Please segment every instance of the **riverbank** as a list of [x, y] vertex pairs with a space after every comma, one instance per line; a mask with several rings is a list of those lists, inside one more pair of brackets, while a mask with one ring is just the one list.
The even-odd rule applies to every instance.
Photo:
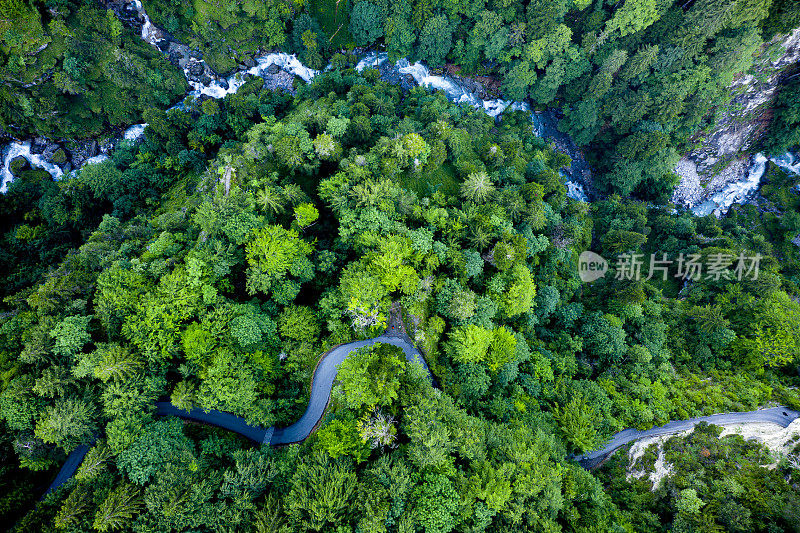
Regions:
[[[444, 92], [451, 101], [480, 109], [498, 120], [505, 109], [520, 110], [530, 113], [533, 130], [540, 136], [551, 142], [556, 149], [570, 156], [572, 163], [564, 172], [568, 195], [575, 200], [586, 201], [594, 197], [592, 171], [581, 150], [570, 137], [558, 130], [556, 111], [552, 109], [541, 111], [533, 110], [528, 102], [515, 102], [499, 98], [500, 84], [495, 78], [462, 76], [451, 67], [435, 75], [421, 62], [411, 63], [405, 58], [391, 64], [386, 53], [372, 51], [356, 55], [356, 70], [376, 67], [385, 81], [398, 84], [404, 91], [416, 85]], [[223, 76], [216, 73], [205, 63], [201, 53], [176, 40], [167, 32], [153, 24], [140, 1], [110, 0], [107, 5], [123, 23], [136, 30], [141, 38], [165, 54], [171, 62], [183, 70], [191, 89], [186, 95], [198, 98], [222, 98], [237, 91], [246, 81], [257, 75], [264, 80], [265, 87], [294, 93], [296, 76], [308, 83], [318, 72], [303, 65], [295, 56], [280, 52], [265, 53], [257, 58], [244, 60], [231, 75]], [[675, 203], [691, 209], [698, 215], [724, 215], [732, 204], [750, 202], [756, 194], [766, 167], [766, 158], [762, 153], [751, 157], [735, 157], [709, 180], [705, 173], [711, 162], [717, 162], [713, 155], [705, 158], [699, 164], [697, 157], [685, 157], [677, 164], [676, 173], [682, 177], [672, 198]], [[102, 161], [115, 142], [107, 143], [100, 149], [79, 150], [77, 157], [70, 152], [66, 165], [61, 165], [48, 155], [57, 152], [60, 147], [42, 152], [39, 158], [34, 151], [26, 151], [24, 139], [7, 145], [5, 152], [28, 160], [31, 165], [46, 169], [56, 178], [86, 164]], [[737, 80], [746, 102], [737, 102], [751, 112], [768, 101], [778, 88], [780, 74], [775, 74], [753, 94], [754, 77], [747, 83]], [[778, 59], [761, 66], [778, 72], [800, 58], [800, 30], [795, 30], [782, 44], [786, 50]], [[10, 169], [12, 157], [3, 157], [2, 192], [13, 177]], [[734, 142], [729, 134], [707, 136], [743, 151], [744, 142]], [[715, 150], [707, 149], [691, 153], [710, 155]], [[772, 162], [788, 157], [793, 154], [785, 154]], [[763, 91], [769, 92], [769, 97], [763, 97]]]

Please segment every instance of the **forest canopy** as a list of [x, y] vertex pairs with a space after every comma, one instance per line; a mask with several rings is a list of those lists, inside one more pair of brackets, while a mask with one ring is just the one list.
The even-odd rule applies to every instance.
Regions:
[[[256, 78], [211, 109], [198, 101], [160, 115], [138, 143], [123, 141], [108, 160], [57, 182], [38, 172], [23, 173], [0, 200], [4, 216], [2, 367], [3, 454], [31, 474], [6, 470], [3, 481], [12, 516], [35, 487], [36, 472], [49, 472], [81, 443], [92, 447], [78, 474], [18, 522], [72, 530], [183, 530], [282, 523], [287, 531], [331, 528], [443, 531], [508, 527], [579, 531], [631, 526], [635, 517], [607, 495], [600, 480], [570, 460], [569, 454], [593, 449], [623, 427], [645, 428], [677, 418], [719, 411], [754, 409], [770, 400], [799, 405], [791, 374], [800, 341], [800, 304], [795, 303], [797, 250], [789, 261], [774, 261], [774, 236], [751, 222], [758, 214], [748, 207], [725, 219], [700, 218], [616, 196], [590, 204], [569, 199], [558, 170], [570, 161], [535, 135], [525, 112], [508, 112], [499, 121], [418, 87], [407, 91], [349, 69], [323, 74], [293, 95], [265, 90]], [[262, 427], [289, 425], [303, 414], [310, 380], [320, 354], [334, 345], [376, 335], [384, 329], [396, 301], [409, 334], [423, 352], [439, 388], [388, 346], [358, 352], [343, 363], [330, 407], [318, 432], [301, 445], [274, 449], [250, 446], [228, 432], [154, 416], [154, 401], [166, 398], [179, 408], [221, 409]], [[685, 289], [677, 277], [635, 280], [607, 277], [586, 285], [578, 277], [577, 254], [595, 243], [607, 257], [621, 251], [692, 253], [760, 253], [765, 257], [758, 280], [729, 275], [696, 279]], [[61, 253], [47, 252], [54, 240], [62, 241]]]
[[[734, 205], [725, 217], [700, 216], [670, 203], [676, 162], [733, 97], [729, 87], [736, 76], [780, 53], [779, 38], [800, 24], [800, 9], [790, 0], [477, 1], [441, 0], [144, 1], [152, 21], [220, 73], [231, 72], [268, 49], [295, 53], [306, 66], [323, 71], [311, 80], [272, 90], [261, 76], [250, 76], [223, 98], [186, 96], [187, 80], [170, 56], [142, 41], [135, 25], [121, 23], [118, 3], [86, 4], [72, 0], [0, 0], [0, 125], [8, 137], [115, 140], [107, 158], [56, 178], [18, 159], [0, 205], [0, 518], [13, 531], [95, 531], [419, 532], [798, 531], [797, 440], [782, 442], [783, 456], [707, 424], [650, 449], [629, 466], [625, 449], [594, 471], [575, 460], [626, 428], [647, 429], [690, 417], [780, 405], [800, 411], [800, 247], [800, 178], [768, 162], [756, 204]], [[570, 156], [534, 131], [531, 114], [511, 107], [496, 118], [421, 87], [388, 83], [377, 69], [354, 70], [357, 45], [466, 76], [479, 76], [508, 97], [553, 113], [595, 170], [595, 201], [579, 201], [566, 194]], [[227, 413], [254, 429], [287, 428], [306, 412], [318, 365], [335, 347], [363, 340], [339, 365], [324, 414], [306, 439], [284, 446], [262, 445], [215, 426], [159, 414], [156, 403], [195, 413]], [[788, 75], [765, 122], [760, 148], [776, 153], [797, 148], [799, 82]], [[582, 252], [609, 260], [606, 274], [589, 282], [581, 276]], [[47, 487], [71, 454], [86, 452], [75, 475], [46, 494]], [[133, 123], [146, 123], [142, 137], [122, 140], [114, 133]], [[424, 366], [389, 341], [385, 333], [419, 349]], [[670, 468], [659, 484], [648, 481], [657, 462]]]

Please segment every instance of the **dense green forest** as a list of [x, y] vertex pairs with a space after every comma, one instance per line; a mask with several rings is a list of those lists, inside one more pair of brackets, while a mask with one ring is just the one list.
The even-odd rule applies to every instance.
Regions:
[[[466, 75], [480, 75], [499, 80], [504, 98], [516, 100], [530, 99], [535, 106], [559, 109], [561, 129], [585, 150], [597, 176], [594, 185], [599, 193], [632, 194], [651, 201], [666, 201], [677, 179], [672, 171], [679, 156], [696, 145], [698, 132], [710, 127], [736, 95], [729, 87], [735, 75], [769, 61], [780, 49], [780, 36], [800, 25], [800, 4], [792, 0], [642, 0], [623, 2], [600, 0], [461, 1], [457, 0], [272, 0], [265, 2], [230, 0], [145, 0], [144, 6], [156, 24], [200, 53], [216, 72], [228, 73], [263, 50], [279, 49], [296, 54], [309, 68], [322, 69], [343, 50], [364, 45], [386, 49], [392, 59], [406, 57]], [[67, 138], [95, 136], [116, 125], [141, 121], [142, 111], [150, 107], [163, 108], [186, 90], [181, 72], [101, 5], [70, 0], [3, 0], [0, 4], [0, 63], [5, 81], [1, 90], [0, 123], [7, 132], [19, 137], [34, 133]], [[771, 141], [766, 147], [776, 150], [786, 143]]]
[[114, 14], [91, 2], [54, 1], [29, 3], [22, 0], [3, 0], [0, 4], [0, 79], [0, 126], [6, 135], [25, 137], [33, 134], [52, 137], [85, 138], [107, 132], [111, 127], [140, 122], [143, 110], [153, 107], [165, 107], [185, 93], [187, 84], [181, 71], [170, 64], [161, 53], [140, 39], [138, 35], [121, 23]]
[[[23, 172], [3, 197], [5, 311], [2, 321], [4, 453], [32, 472], [56, 468], [65, 452], [102, 435], [76, 477], [19, 522], [71, 530], [128, 528], [137, 531], [268, 528], [429, 531], [504, 529], [607, 531], [614, 527], [635, 528], [635, 513], [615, 504], [598, 479], [569, 460], [567, 454], [595, 448], [612, 433], [628, 426], [644, 428], [696, 414], [755, 408], [771, 400], [798, 407], [793, 366], [800, 341], [800, 305], [789, 296], [797, 294], [797, 248], [783, 247], [781, 222], [763, 220], [751, 205], [720, 221], [613, 197], [590, 205], [568, 199], [558, 169], [570, 161], [533, 135], [527, 113], [509, 113], [500, 121], [417, 88], [407, 93], [377, 80], [377, 72], [344, 70], [323, 75], [293, 96], [261, 90], [258, 78], [222, 101], [205, 100], [186, 111], [154, 112], [141, 144], [124, 141], [107, 162], [86, 167], [76, 176], [56, 182], [40, 172]], [[154, 400], [169, 397], [175, 405], [225, 410], [262, 426], [290, 424], [302, 414], [315, 361], [327, 347], [381, 331], [392, 302], [401, 302], [408, 331], [422, 349], [441, 389], [433, 388], [416, 367], [382, 349], [368, 351], [342, 370], [341, 382], [322, 428], [303, 445], [277, 449], [255, 448], [224, 432], [152, 417]], [[606, 257], [624, 251], [764, 256], [757, 279], [737, 278], [732, 264], [719, 279], [701, 277], [682, 290], [679, 279], [603, 279], [583, 285], [578, 277], [576, 253], [591, 246]], [[10, 470], [5, 477], [7, 513], [33, 495], [34, 474], [22, 481]], [[393, 426], [381, 443], [362, 438], [381, 423]]]
[[[646, 429], [673, 419], [780, 404], [799, 410], [800, 302], [800, 178], [769, 164], [757, 204], [735, 205], [725, 217], [698, 217], [669, 203], [677, 155], [729, 100], [731, 79], [777, 49], [763, 44], [800, 25], [798, 3], [776, 0], [457, 2], [404, 1], [144, 2], [152, 21], [195, 49], [220, 73], [267, 48], [295, 52], [310, 67], [335, 66], [291, 93], [266, 89], [258, 76], [221, 100], [187, 97], [182, 109], [170, 108], [187, 91], [183, 73], [103, 5], [62, 0], [0, 0], [1, 126], [10, 137], [92, 138], [141, 120], [149, 123], [141, 140], [119, 140], [109, 159], [57, 179], [18, 160], [0, 209], [0, 523], [13, 531], [256, 532], [535, 532], [799, 531], [798, 466], [710, 425], [665, 443], [665, 456], [674, 469], [656, 488], [644, 479], [626, 479], [624, 453], [591, 472], [573, 460], [626, 427]], [[532, 131], [530, 113], [508, 110], [498, 120], [419, 87], [407, 91], [380, 80], [377, 70], [354, 71], [352, 46], [383, 46], [393, 58], [405, 56], [501, 79], [505, 95], [562, 110], [562, 124], [598, 171], [598, 200], [588, 203], [569, 199], [561, 172], [572, 161]], [[342, 363], [328, 409], [317, 431], [302, 443], [280, 447], [259, 446], [218, 428], [155, 415], [155, 401], [232, 413], [259, 427], [286, 427], [304, 414], [314, 369], [323, 354], [336, 345], [379, 335], [398, 308], [407, 332], [423, 353], [435, 380], [386, 343], [361, 350]], [[783, 85], [761, 145], [775, 153], [798, 148], [800, 81]], [[67, 454], [82, 444], [92, 446], [75, 477], [41, 498]], [[607, 275], [590, 283], [581, 280], [578, 256], [588, 249], [609, 260]], [[646, 469], [655, 461], [652, 449], [640, 461]]]
[[[783, 461], [777, 461], [760, 445], [743, 440], [739, 435], [729, 435], [719, 439], [722, 429], [714, 426], [699, 426], [689, 437], [672, 437], [664, 446], [664, 457], [674, 468], [673, 472], [656, 486], [644, 476], [626, 480], [625, 465], [615, 457], [600, 475], [617, 505], [630, 512], [639, 531], [657, 531], [664, 524], [675, 532], [706, 531], [725, 531], [736, 532], [796, 530], [800, 511], [800, 498], [794, 485], [799, 481], [797, 467]], [[641, 472], [650, 473], [657, 459], [657, 447], [651, 446], [639, 460]], [[782, 530], [776, 523], [786, 524]]]

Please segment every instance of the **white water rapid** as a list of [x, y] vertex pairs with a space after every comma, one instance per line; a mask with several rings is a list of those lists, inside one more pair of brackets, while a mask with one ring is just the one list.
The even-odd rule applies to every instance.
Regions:
[[770, 160], [788, 173], [800, 176], [800, 159], [790, 152], [788, 152], [780, 156]]
[[131, 126], [124, 131], [123, 138], [126, 140], [136, 140], [142, 136], [147, 125], [147, 122], [142, 124], [136, 124]]
[[59, 167], [47, 161], [39, 154], [34, 154], [30, 152], [31, 144], [30, 140], [22, 143], [14, 142], [10, 143], [4, 147], [2, 152], [3, 156], [1, 173], [2, 179], [0, 186], [0, 192], [5, 193], [8, 185], [14, 178], [10, 170], [11, 162], [16, 158], [21, 156], [27, 160], [32, 167], [40, 168], [46, 170], [56, 179], [60, 178], [63, 174], [63, 170]]
[[248, 73], [254, 76], [259, 76], [272, 65], [276, 65], [282, 69], [302, 79], [308, 83], [319, 72], [303, 65], [294, 54], [278, 53], [272, 53], [256, 59], [257, 65], [244, 72], [238, 72], [231, 76], [223, 83], [217, 80], [205, 85], [199, 82], [188, 80], [193, 89], [190, 94], [197, 96], [204, 95], [214, 98], [223, 98], [229, 94], [235, 93], [245, 83], [243, 74]]
[[[406, 59], [400, 59], [394, 65], [399, 73], [411, 75], [419, 86], [442, 91], [450, 101], [480, 109], [493, 117], [497, 117], [507, 109], [524, 111], [530, 113], [534, 133], [541, 138], [545, 133], [544, 122], [539, 114], [532, 111], [527, 103], [498, 99], [481, 99], [458, 81], [448, 76], [431, 75], [429, 69], [421, 62], [411, 63]], [[203, 95], [213, 98], [222, 98], [237, 91], [244, 83], [244, 73], [259, 76], [273, 64], [309, 83], [319, 72], [304, 65], [293, 55], [282, 53], [271, 53], [255, 59], [257, 65], [243, 72], [238, 72], [225, 80], [212, 80], [206, 84], [189, 80], [192, 90], [188, 93], [196, 97]], [[731, 184], [708, 200], [694, 207], [693, 211], [700, 215], [716, 212], [724, 213], [734, 203], [745, 202], [757, 188], [765, 169], [767, 159], [761, 154], [757, 154], [746, 176]], [[3, 151], [2, 184], [0, 191], [5, 191], [8, 182], [14, 179], [9, 170], [10, 161], [19, 155], [27, 158], [32, 165], [47, 169], [56, 179], [63, 175], [62, 169], [44, 160], [38, 155], [30, 154], [30, 143], [10, 143]], [[133, 5], [143, 19], [141, 38], [155, 47], [164, 37], [160, 29], [153, 25], [140, 0], [133, 0]], [[359, 71], [369, 68], [378, 68], [389, 59], [385, 52], [369, 52], [360, 59], [355, 68]], [[800, 164], [791, 153], [772, 160], [780, 167], [795, 174], [800, 174]], [[581, 183], [571, 180], [566, 182], [569, 197], [582, 201], [589, 201]], [[146, 124], [136, 124], [124, 132], [123, 139], [137, 140], [143, 133]], [[86, 162], [93, 163], [104, 160], [105, 156], [96, 156]], [[184, 69], [188, 79], [189, 64]], [[174, 107], [183, 109], [180, 103]]]
[[767, 164], [770, 161], [786, 172], [800, 176], [800, 161], [796, 160], [794, 154], [789, 152], [774, 158], [767, 158], [762, 152], [753, 156], [751, 164], [748, 168], [748, 172], [738, 180], [727, 184], [724, 188], [705, 201], [693, 207], [692, 211], [699, 216], [714, 214], [720, 215], [726, 213], [732, 205], [746, 203], [758, 189], [762, 178], [766, 170]]
[[134, 0], [133, 5], [137, 11], [143, 18], [143, 25], [141, 31], [141, 38], [148, 43], [154, 46], [163, 39], [160, 30], [155, 26], [152, 23], [142, 4], [141, 0]]

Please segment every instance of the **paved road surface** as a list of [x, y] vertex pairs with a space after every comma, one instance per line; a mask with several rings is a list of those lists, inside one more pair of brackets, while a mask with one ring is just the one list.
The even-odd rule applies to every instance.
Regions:
[[671, 421], [663, 426], [655, 427], [645, 431], [629, 428], [615, 434], [604, 448], [579, 456], [575, 458], [584, 468], [591, 469], [603, 462], [605, 458], [622, 446], [643, 438], [666, 435], [677, 433], [690, 429], [700, 422], [705, 422], [719, 426], [732, 425], [744, 423], [775, 423], [785, 428], [800, 416], [799, 412], [780, 406], [756, 411], [724, 413], [707, 416], [698, 417], [686, 420]]
[[[377, 343], [384, 343], [401, 347], [408, 361], [420, 363], [431, 374], [423, 357], [407, 336], [400, 334], [385, 334], [373, 339], [358, 341], [338, 346], [323, 356], [313, 376], [309, 404], [307, 410], [297, 422], [285, 428], [264, 428], [248, 424], [243, 418], [227, 413], [213, 410], [205, 413], [202, 409], [180, 410], [168, 402], [157, 402], [157, 414], [176, 416], [217, 426], [237, 433], [259, 443], [276, 445], [300, 442], [310, 435], [324, 414], [338, 370], [338, 366], [351, 353], [359, 348]], [[625, 445], [642, 438], [678, 433], [692, 428], [701, 421], [721, 426], [753, 422], [770, 422], [785, 427], [800, 416], [798, 412], [782, 406], [749, 412], [725, 413], [670, 422], [666, 425], [646, 430], [627, 429], [615, 434], [604, 448], [574, 458], [585, 468], [591, 469], [603, 462], [611, 453]], [[68, 480], [78, 468], [89, 448], [89, 445], [79, 447], [69, 455], [64, 465], [46, 492], [50, 492]]]
[[314, 374], [308, 408], [301, 418], [292, 425], [285, 428], [275, 429], [269, 441], [262, 441], [274, 445], [292, 443], [302, 441], [310, 435], [316, 425], [322, 417], [329, 400], [333, 383], [337, 375], [338, 367], [350, 353], [359, 348], [377, 343], [385, 343], [400, 347], [403, 351], [408, 361], [421, 363], [430, 374], [428, 367], [420, 353], [406, 337], [390, 336], [385, 334], [376, 338], [350, 343], [336, 347], [327, 354], [319, 364]]
[[232, 431], [244, 436], [249, 439], [258, 442], [263, 442], [264, 437], [267, 430], [261, 427], [250, 425], [242, 418], [229, 413], [215, 410], [205, 412], [201, 409], [195, 408], [190, 411], [179, 409], [169, 402], [157, 402], [156, 407], [157, 407], [156, 414], [164, 416], [176, 416], [185, 419], [192, 420], [216, 426]]
[[57, 475], [45, 493], [45, 495], [59, 487], [73, 476], [79, 467], [88, 451], [90, 449], [90, 445], [80, 445], [69, 454], [64, 464], [59, 471]]
[[[385, 334], [368, 340], [358, 341], [338, 346], [325, 354], [316, 369], [313, 377], [309, 405], [303, 416], [295, 423], [285, 428], [264, 428], [248, 424], [243, 418], [225, 412], [214, 410], [207, 412], [196, 408], [189, 411], [179, 409], [169, 402], [157, 402], [156, 406], [158, 415], [179, 417], [213, 425], [235, 432], [258, 443], [275, 445], [299, 442], [305, 439], [310, 435], [321, 418], [327, 406], [340, 363], [352, 352], [359, 348], [377, 343], [385, 343], [400, 347], [409, 361], [422, 364], [430, 376], [430, 371], [423, 357], [407, 336], [399, 334]], [[70, 453], [64, 465], [48, 489], [48, 493], [54, 490], [69, 479], [76, 471], [89, 449], [90, 445], [82, 445]]]

